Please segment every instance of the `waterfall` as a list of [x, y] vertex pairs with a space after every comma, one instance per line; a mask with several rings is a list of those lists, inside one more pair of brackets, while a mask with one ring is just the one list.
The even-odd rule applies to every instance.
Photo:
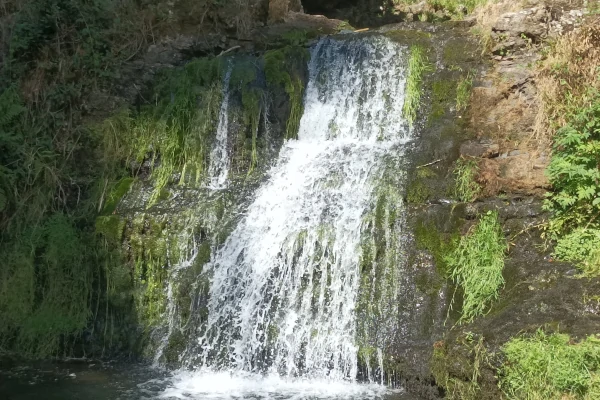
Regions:
[[[230, 390], [241, 392], [256, 391], [300, 390], [308, 379], [313, 390], [338, 390], [347, 394], [357, 374], [358, 352], [356, 311], [360, 281], [361, 234], [365, 216], [369, 211], [387, 159], [401, 155], [405, 144], [411, 139], [411, 131], [402, 114], [406, 76], [407, 49], [381, 36], [323, 38], [312, 48], [309, 75], [298, 139], [285, 142], [275, 164], [236, 227], [216, 253], [204, 272], [211, 277], [207, 317], [197, 329], [197, 339], [189, 343], [184, 358], [186, 364], [200, 370], [199, 374], [182, 373], [166, 394], [173, 396], [184, 393]], [[242, 379], [249, 376], [263, 376], [261, 383], [248, 388]], [[383, 369], [383, 355], [378, 348], [379, 369]]]
[[219, 119], [214, 143], [210, 153], [210, 158], [208, 171], [209, 175], [209, 187], [212, 189], [222, 189], [226, 187], [229, 171], [230, 159], [228, 151], [229, 114], [229, 103], [230, 99], [229, 86], [233, 68], [233, 64], [229, 63], [224, 77], [222, 95], [223, 98], [219, 114]]

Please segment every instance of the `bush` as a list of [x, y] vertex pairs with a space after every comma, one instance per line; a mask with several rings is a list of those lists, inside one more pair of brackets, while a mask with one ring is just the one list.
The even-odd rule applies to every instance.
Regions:
[[596, 395], [600, 392], [600, 340], [591, 336], [576, 344], [567, 334], [547, 334], [539, 329], [532, 337], [518, 337], [512, 339], [501, 349], [506, 359], [500, 370], [500, 383], [501, 387], [509, 399], [545, 400], [556, 399], [597, 399]]
[[570, 118], [570, 123], [558, 130], [554, 139], [552, 160], [546, 171], [554, 191], [548, 194], [544, 205], [545, 209], [552, 212], [553, 216], [548, 229], [549, 237], [558, 241], [555, 253], [556, 257], [568, 261], [577, 263], [586, 274], [592, 275], [600, 273], [600, 255], [596, 249], [599, 238], [600, 228], [600, 171], [600, 94], [596, 93], [589, 106]]
[[499, 290], [504, 283], [503, 273], [506, 242], [499, 222], [497, 213], [490, 211], [484, 215], [470, 231], [460, 239], [455, 249], [445, 256], [445, 261], [448, 267], [450, 277], [463, 291], [463, 300], [461, 322], [470, 322], [476, 317], [485, 313], [492, 301], [497, 299]]

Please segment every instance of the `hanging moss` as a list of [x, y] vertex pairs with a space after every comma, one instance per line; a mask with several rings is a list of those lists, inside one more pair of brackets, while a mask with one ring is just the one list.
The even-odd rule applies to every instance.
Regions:
[[[99, 130], [104, 142], [104, 152], [108, 160], [117, 164], [125, 161], [126, 165], [136, 164], [140, 166], [149, 160], [154, 188], [148, 205], [155, 203], [161, 196], [166, 185], [172, 182], [174, 176], [180, 172], [179, 183], [197, 183], [201, 181], [207, 165], [210, 148], [218, 121], [218, 116], [222, 97], [221, 80], [223, 67], [221, 58], [205, 58], [188, 63], [183, 69], [166, 72], [162, 72], [154, 91], [156, 103], [134, 116], [128, 109], [106, 120], [101, 126]], [[106, 202], [109, 207], [113, 202]]]
[[300, 122], [303, 111], [303, 105], [302, 101], [303, 97], [304, 85], [297, 67], [296, 63], [300, 62], [304, 63], [308, 60], [309, 54], [307, 50], [299, 46], [288, 46], [283, 48], [269, 51], [264, 55], [265, 71], [268, 86], [272, 87], [277, 86], [283, 87], [290, 100], [290, 112], [286, 126], [286, 139], [293, 139], [297, 138]]

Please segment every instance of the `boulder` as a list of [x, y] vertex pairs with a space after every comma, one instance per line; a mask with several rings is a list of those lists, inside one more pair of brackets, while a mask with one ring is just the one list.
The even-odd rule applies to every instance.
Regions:
[[501, 15], [492, 27], [493, 31], [503, 36], [507, 39], [512, 38], [518, 38], [522, 39], [525, 37], [537, 42], [547, 34], [548, 30], [548, 23], [550, 16], [547, 10], [543, 7], [535, 7], [517, 12], [512, 12]]

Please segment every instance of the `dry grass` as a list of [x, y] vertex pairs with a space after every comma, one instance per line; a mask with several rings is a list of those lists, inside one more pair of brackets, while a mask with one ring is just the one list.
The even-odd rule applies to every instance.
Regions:
[[491, 48], [492, 44], [492, 36], [491, 38], [493, 24], [498, 20], [501, 15], [510, 12], [515, 12], [524, 9], [524, 1], [504, 0], [494, 0], [488, 2], [485, 4], [476, 8], [473, 13], [477, 23], [474, 30], [480, 38], [482, 45], [483, 51], [486, 52]]
[[566, 124], [565, 118], [574, 111], [585, 106], [589, 102], [591, 90], [595, 89], [600, 90], [600, 16], [589, 17], [583, 26], [560, 38], [551, 48], [545, 59], [540, 63], [536, 72], [536, 77], [540, 107], [536, 120], [534, 135], [535, 139], [540, 140], [551, 138], [557, 128]]

